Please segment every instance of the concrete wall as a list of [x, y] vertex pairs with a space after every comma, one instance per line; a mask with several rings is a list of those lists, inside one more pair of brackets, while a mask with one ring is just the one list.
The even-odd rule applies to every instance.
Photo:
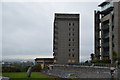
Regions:
[[118, 2], [114, 2], [114, 32], [115, 36], [114, 40], [115, 44], [115, 48], [114, 49], [117, 54], [118, 54], [118, 58], [120, 58], [120, 1]]

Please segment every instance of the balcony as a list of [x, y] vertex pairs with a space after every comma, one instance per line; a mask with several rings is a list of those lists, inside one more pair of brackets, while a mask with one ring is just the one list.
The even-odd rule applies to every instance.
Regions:
[[96, 39], [100, 40], [102, 38], [100, 36], [96, 36]]
[[101, 46], [100, 45], [96, 45], [96, 48], [101, 48]]
[[103, 57], [109, 57], [109, 52], [103, 52], [102, 56], [103, 54]]
[[103, 42], [102, 47], [109, 47], [109, 42], [105, 43], [104, 44]]
[[106, 15], [110, 13], [112, 11], [113, 11], [114, 6], [113, 8], [112, 6], [106, 9], [101, 10], [100, 14], [101, 13], [102, 14], [106, 14]]
[[100, 23], [100, 19], [97, 18], [95, 19], [96, 23]]
[[100, 30], [100, 27], [99, 26], [95, 26], [95, 30]]
[[95, 55], [96, 57], [100, 57], [101, 56], [100, 53], [96, 53]]
[[104, 30], [109, 29], [109, 25], [107, 24], [106, 24], [102, 26], [103, 31]]
[[109, 38], [109, 33], [105, 33], [107, 34], [103, 34], [102, 37], [103, 38]]
[[113, 2], [103, 2], [106, 3], [102, 6], [101, 7], [101, 11], [104, 11], [112, 7], [113, 7]]

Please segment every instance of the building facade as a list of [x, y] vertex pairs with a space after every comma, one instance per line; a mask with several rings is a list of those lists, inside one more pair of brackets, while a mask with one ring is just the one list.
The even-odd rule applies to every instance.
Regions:
[[57, 13], [55, 14], [54, 25], [54, 32], [53, 36], [54, 34], [53, 45], [53, 50], [54, 62], [57, 63], [79, 63], [79, 14], [63, 14]]
[[35, 61], [35, 65], [40, 65], [40, 66], [43, 70], [44, 68], [49, 66], [49, 65], [53, 64], [54, 60], [53, 58], [36, 58]]
[[120, 58], [120, 1], [116, 2], [114, 2], [111, 0], [107, 1], [106, 1], [100, 4], [99, 7], [102, 9], [98, 11], [97, 10], [94, 12], [95, 18], [95, 22], [94, 26], [95, 25], [94, 29], [95, 31], [94, 30], [95, 34], [95, 55], [97, 60], [109, 59], [109, 60], [113, 61], [113, 55], [118, 55], [115, 57]]

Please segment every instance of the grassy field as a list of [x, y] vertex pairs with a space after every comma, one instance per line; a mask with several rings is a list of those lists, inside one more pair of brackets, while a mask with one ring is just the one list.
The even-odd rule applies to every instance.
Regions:
[[54, 77], [43, 74], [39, 72], [32, 72], [31, 77], [28, 79], [26, 76], [26, 72], [9, 72], [5, 73], [2, 73], [2, 76], [7, 77], [11, 78], [9, 79], [12, 80], [16, 80], [17, 77], [17, 80], [62, 80], [64, 79], [57, 78], [57, 79]]

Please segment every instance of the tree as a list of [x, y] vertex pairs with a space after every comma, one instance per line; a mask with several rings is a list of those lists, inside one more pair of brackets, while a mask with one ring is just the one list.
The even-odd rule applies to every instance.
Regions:
[[91, 61], [95, 60], [95, 54], [91, 53]]
[[37, 64], [32, 67], [32, 72], [40, 72], [41, 70], [41, 65], [39, 64]]
[[112, 53], [113, 62], [115, 62], [117, 59], [117, 54], [114, 50]]

